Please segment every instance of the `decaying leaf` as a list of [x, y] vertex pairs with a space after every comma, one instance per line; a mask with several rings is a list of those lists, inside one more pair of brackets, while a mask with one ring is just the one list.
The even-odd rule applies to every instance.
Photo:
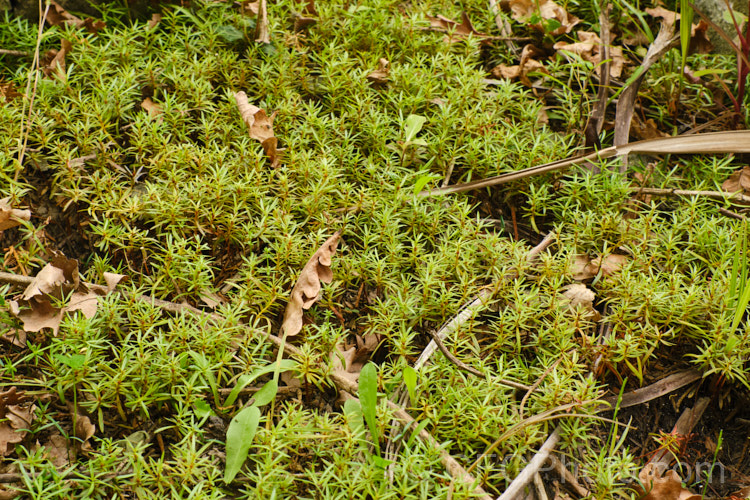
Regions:
[[[708, 36], [708, 25], [703, 19], [697, 24], [691, 24], [691, 36], [688, 53], [709, 53], [713, 51], [714, 47]], [[645, 12], [651, 16], [658, 19], [662, 19], [664, 23], [670, 26], [675, 26], [680, 19], [680, 14], [666, 9], [660, 6], [653, 8], [646, 8]]]
[[149, 96], [142, 101], [141, 106], [148, 114], [150, 118], [155, 118], [162, 114], [163, 111], [161, 105], [155, 103]]
[[595, 293], [583, 284], [572, 284], [563, 288], [564, 292], [562, 294], [566, 302], [571, 308], [575, 308], [579, 307], [586, 311], [586, 316], [594, 321], [598, 321], [602, 318], [598, 311], [594, 308], [593, 303], [596, 297]]
[[257, 15], [259, 11], [260, 5], [260, 1], [258, 0], [252, 2], [248, 0], [243, 0], [240, 4], [240, 9], [243, 14], [248, 15]]
[[570, 32], [581, 20], [570, 14], [563, 8], [551, 0], [542, 0], [537, 2], [536, 0], [503, 0], [499, 3], [505, 12], [510, 11], [512, 17], [517, 21], [524, 23], [528, 23], [537, 15], [547, 22], [552, 21], [560, 24], [555, 28], [549, 31], [549, 26], [545, 26], [545, 23], [535, 23], [530, 25], [538, 31], [555, 36]]
[[66, 25], [73, 26], [77, 28], [83, 28], [92, 33], [96, 33], [105, 27], [106, 23], [100, 20], [95, 20], [92, 18], [87, 18], [83, 20], [69, 13], [56, 2], [53, 0], [48, 0], [50, 7], [46, 19], [47, 23], [53, 26]]
[[5, 83], [0, 83], [0, 98], [2, 98], [2, 101], [9, 102], [17, 98], [22, 96], [23, 94], [19, 93], [13, 82], [7, 82]]
[[274, 134], [273, 129], [273, 122], [276, 112], [269, 117], [264, 110], [249, 103], [247, 96], [243, 90], [234, 94], [240, 114], [244, 122], [248, 127], [250, 137], [260, 142], [266, 154], [271, 161], [271, 166], [274, 167], [278, 166], [279, 158], [277, 150], [277, 139]]
[[62, 81], [66, 81], [67, 77], [65, 56], [71, 51], [72, 47], [71, 43], [65, 39], [61, 39], [61, 49], [59, 50], [52, 49], [47, 52], [41, 62], [42, 69], [46, 77], [54, 75], [58, 77]]
[[0, 231], [21, 225], [21, 221], [29, 221], [31, 217], [31, 212], [28, 210], [15, 209], [10, 206], [10, 198], [0, 199]]
[[386, 84], [388, 80], [389, 70], [388, 66], [390, 62], [384, 58], [380, 58], [378, 62], [379, 68], [373, 71], [366, 76], [367, 80], [376, 87], [378, 87]]
[[[602, 41], [596, 33], [583, 31], [577, 33], [579, 41], [575, 43], [559, 42], [554, 45], [555, 50], [568, 52], [576, 54], [586, 61], [594, 64], [597, 72], [599, 71], [602, 60], [601, 55], [601, 48]], [[625, 63], [622, 48], [617, 46], [609, 46], [610, 58], [610, 77], [615, 78], [620, 78]]]
[[694, 494], [682, 486], [681, 479], [677, 472], [671, 469], [667, 470], [665, 474], [662, 475], [657, 464], [648, 463], [639, 474], [639, 479], [644, 490], [639, 497], [640, 500], [700, 500], [703, 496]]
[[750, 166], [746, 166], [732, 173], [729, 178], [722, 183], [721, 187], [725, 192], [734, 193], [740, 192], [746, 195], [750, 195]]
[[466, 13], [462, 11], [462, 22], [460, 23], [441, 15], [434, 17], [430, 16], [426, 16], [430, 23], [430, 30], [442, 32], [446, 33], [444, 41], [450, 44], [462, 41], [471, 35], [472, 36], [480, 39], [480, 44], [484, 44], [491, 43], [491, 37], [484, 33], [477, 32]]
[[654, 119], [650, 118], [644, 122], [639, 119], [636, 116], [631, 123], [630, 133], [638, 139], [643, 140], [652, 139], [662, 137], [668, 137], [670, 134], [660, 131]]
[[601, 255], [592, 260], [587, 255], [575, 255], [571, 268], [574, 280], [581, 281], [591, 279], [598, 275], [601, 270], [602, 276], [610, 276], [618, 271], [624, 266], [628, 259], [625, 255], [609, 254], [603, 260]]
[[255, 35], [255, 41], [259, 43], [270, 44], [270, 30], [267, 9], [267, 0], [260, 0], [257, 17]]
[[[51, 328], [56, 336], [64, 315], [79, 310], [89, 319], [96, 314], [98, 299], [105, 292], [90, 291], [86, 285], [80, 282], [78, 270], [78, 262], [74, 259], [69, 259], [59, 252], [53, 252], [53, 259], [37, 275], [24, 291], [22, 295], [9, 302], [11, 313], [23, 321], [23, 327], [26, 332], [35, 332], [45, 328]], [[124, 276], [106, 272], [105, 279], [110, 292]], [[64, 300], [68, 300], [61, 308], [60, 305]]]
[[147, 24], [148, 29], [151, 30], [155, 29], [158, 25], [162, 19], [162, 15], [159, 13], [153, 13], [150, 19]]
[[313, 255], [302, 270], [298, 279], [292, 290], [289, 301], [285, 311], [284, 318], [281, 328], [283, 334], [287, 336], [297, 335], [301, 331], [303, 320], [303, 310], [309, 309], [319, 298], [321, 287], [320, 282], [331, 283], [333, 276], [330, 266], [333, 256], [337, 248], [341, 233], [338, 231], [329, 238]]
[[31, 427], [33, 420], [35, 405], [22, 405], [25, 399], [21, 393], [16, 393], [16, 388], [14, 387], [7, 391], [0, 393], [0, 418], [3, 420], [0, 424], [0, 456], [6, 456], [14, 451], [14, 445], [23, 441]]
[[332, 362], [334, 371], [356, 383], [362, 369], [369, 359], [371, 354], [376, 350], [382, 339], [381, 335], [377, 334], [367, 334], [363, 336], [355, 335], [344, 343], [337, 345], [335, 351], [331, 353]]
[[58, 469], [62, 469], [66, 467], [70, 464], [69, 450], [67, 441], [59, 432], [51, 435], [47, 441], [43, 444], [47, 457], [54, 466]]
[[91, 422], [88, 416], [82, 415], [76, 415], [75, 432], [75, 436], [84, 442], [88, 441], [92, 437], [93, 437], [96, 431], [95, 426]]
[[518, 65], [508, 66], [500, 64], [491, 70], [491, 74], [496, 78], [502, 78], [512, 80], [518, 79], [526, 86], [531, 87], [532, 83], [529, 78], [529, 74], [534, 72], [541, 73], [548, 73], [543, 64], [533, 58], [545, 54], [542, 50], [531, 44], [527, 44], [523, 49], [521, 55], [520, 60]]

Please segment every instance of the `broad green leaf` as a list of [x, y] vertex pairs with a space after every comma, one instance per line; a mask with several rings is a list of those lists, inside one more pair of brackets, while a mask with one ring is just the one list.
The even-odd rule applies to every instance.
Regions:
[[407, 117], [405, 121], [405, 143], [413, 143], [416, 136], [421, 130], [423, 126], [426, 121], [426, 118], [421, 116], [412, 114]]
[[348, 426], [352, 433], [358, 440], [362, 440], [364, 438], [365, 430], [363, 419], [363, 414], [360, 402], [354, 399], [350, 399], [345, 401], [343, 409], [345, 418]]
[[207, 417], [215, 414], [212, 409], [210, 405], [206, 402], [199, 399], [194, 402], [195, 413], [198, 417], [198, 418], [202, 420]]
[[[256, 370], [250, 374], [240, 376], [236, 384], [225, 401], [223, 406], [231, 406], [236, 400], [241, 390], [258, 378], [263, 375], [273, 372], [276, 367], [276, 363], [272, 363]], [[286, 359], [281, 360], [281, 372], [293, 370], [297, 367], [297, 363], [294, 360]]]
[[371, 435], [373, 441], [375, 445], [376, 453], [380, 456], [379, 440], [376, 409], [377, 407], [377, 367], [372, 363], [368, 363], [361, 371], [359, 381], [359, 397], [363, 414]]
[[264, 406], [270, 403], [275, 397], [277, 393], [278, 389], [278, 385], [276, 379], [271, 379], [255, 394], [254, 399], [253, 406], [260, 407]]
[[224, 477], [225, 484], [231, 483], [241, 468], [246, 459], [260, 420], [260, 410], [254, 406], [250, 406], [237, 413], [231, 421], [228, 427], [226, 435], [226, 465]]
[[412, 366], [407, 365], [403, 370], [403, 378], [409, 394], [410, 399], [413, 405], [416, 401], [416, 390], [417, 374]]

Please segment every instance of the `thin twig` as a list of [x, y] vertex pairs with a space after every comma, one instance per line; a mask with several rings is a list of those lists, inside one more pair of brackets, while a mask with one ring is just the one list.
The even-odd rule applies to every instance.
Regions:
[[572, 490], [581, 498], [589, 496], [590, 492], [584, 487], [580, 485], [575, 477], [554, 454], [549, 454], [547, 461], [554, 471], [560, 476], [562, 484]]
[[723, 208], [718, 208], [719, 212], [726, 216], [740, 220], [746, 220], [747, 218], [745, 215], [734, 212], [731, 211]]
[[0, 49], [0, 55], [16, 56], [21, 57], [27, 57], [33, 55], [32, 53], [25, 51], [14, 50], [6, 49]]
[[476, 376], [481, 377], [485, 376], [482, 372], [462, 362], [447, 349], [438, 335], [434, 332], [430, 332], [432, 339], [436, 344], [439, 349], [448, 360], [452, 362], [455, 366], [461, 370]]
[[531, 460], [518, 475], [498, 499], [499, 500], [515, 500], [522, 492], [525, 487], [533, 478], [547, 460], [560, 438], [560, 433], [561, 427], [559, 424], [553, 431], [542, 446]]
[[544, 371], [544, 372], [534, 383], [525, 394], [522, 399], [520, 404], [519, 413], [519, 419], [523, 420], [524, 409], [526, 402], [530, 396], [553, 369], [562, 361], [562, 357], [560, 357]]
[[640, 194], [659, 196], [692, 196], [705, 197], [711, 199], [726, 201], [740, 201], [744, 203], [750, 203], [750, 196], [746, 195], [742, 192], [737, 192], [733, 193], [717, 191], [687, 190], [660, 188], [645, 188], [635, 187], [630, 190], [636, 191]]

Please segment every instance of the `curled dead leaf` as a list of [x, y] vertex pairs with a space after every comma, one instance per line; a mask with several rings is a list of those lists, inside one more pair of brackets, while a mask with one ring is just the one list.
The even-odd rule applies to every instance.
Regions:
[[31, 212], [28, 210], [13, 209], [10, 204], [10, 198], [4, 198], [0, 200], [0, 231], [21, 225], [22, 221], [29, 221], [31, 217]]
[[155, 29], [158, 25], [162, 19], [162, 15], [159, 13], [153, 13], [150, 19], [147, 24], [148, 29], [151, 30]]
[[292, 290], [289, 301], [285, 311], [284, 318], [281, 328], [283, 335], [290, 336], [296, 335], [301, 331], [303, 320], [303, 310], [309, 309], [319, 298], [321, 287], [320, 282], [331, 283], [333, 276], [331, 267], [332, 258], [336, 251], [341, 234], [338, 230], [334, 235], [329, 238], [312, 256], [302, 270], [298, 279]]
[[150, 118], [155, 118], [163, 113], [162, 106], [154, 102], [149, 96], [142, 101], [141, 106], [148, 114]]
[[83, 28], [90, 33], [96, 33], [101, 30], [106, 26], [105, 22], [91, 18], [87, 18], [83, 20], [68, 12], [54, 0], [47, 0], [50, 7], [47, 13], [46, 21], [49, 25], [54, 26], [66, 25], [78, 28]]
[[64, 82], [67, 80], [66, 65], [65, 56], [71, 51], [72, 47], [71, 43], [65, 39], [61, 39], [61, 50], [56, 50], [52, 49], [47, 52], [41, 62], [42, 70], [46, 77], [55, 76]]
[[332, 363], [335, 372], [347, 378], [353, 382], [356, 382], [362, 369], [369, 359], [371, 354], [376, 350], [382, 339], [382, 336], [378, 334], [367, 334], [362, 336], [358, 335], [354, 335], [344, 343], [337, 344], [335, 351], [331, 353]]
[[601, 255], [592, 260], [586, 255], [574, 255], [571, 269], [574, 280], [581, 281], [591, 279], [597, 276], [601, 270], [602, 276], [610, 276], [617, 272], [627, 263], [628, 259], [625, 255], [609, 254], [602, 259]]
[[691, 492], [682, 486], [681, 479], [677, 472], [671, 469], [667, 470], [665, 474], [662, 473], [658, 464], [648, 463], [639, 474], [639, 479], [643, 488], [638, 500], [700, 500], [702, 497]]
[[270, 44], [270, 30], [267, 9], [267, 0], [260, 0], [258, 10], [255, 33], [255, 41], [259, 43]]
[[594, 321], [598, 321], [602, 318], [598, 311], [594, 308], [593, 303], [596, 297], [595, 293], [583, 284], [571, 284], [563, 288], [563, 296], [564, 300], [571, 308], [575, 308], [579, 307], [586, 311], [586, 316]]
[[278, 166], [279, 159], [277, 149], [277, 139], [274, 134], [273, 129], [273, 122], [276, 112], [269, 117], [264, 110], [249, 103], [246, 93], [243, 91], [235, 93], [235, 97], [240, 114], [244, 122], [248, 128], [250, 137], [260, 142], [266, 154], [271, 161], [272, 167]]
[[17, 89], [13, 82], [7, 82], [5, 83], [0, 83], [0, 98], [2, 98], [2, 101], [9, 102], [23, 95]]
[[[53, 252], [53, 259], [36, 276], [20, 296], [9, 302], [11, 314], [21, 319], [25, 332], [37, 332], [44, 328], [51, 328], [56, 336], [64, 315], [79, 310], [89, 319], [96, 314], [99, 297], [107, 292], [96, 290], [92, 291], [79, 280], [78, 263], [75, 259], [69, 259], [59, 252]], [[125, 276], [112, 273], [104, 273], [107, 284], [107, 291], [111, 291]]]
[[491, 74], [496, 78], [502, 78], [512, 80], [518, 79], [526, 86], [531, 87], [532, 83], [529, 78], [529, 74], [534, 72], [541, 73], [549, 73], [542, 63], [534, 59], [544, 54], [544, 51], [531, 44], [527, 44], [522, 50], [519, 64], [511, 66], [501, 65], [497, 66], [491, 70]]
[[430, 24], [429, 30], [447, 33], [444, 38], [444, 42], [451, 44], [465, 40], [470, 35], [480, 39], [480, 44], [484, 44], [491, 43], [491, 37], [484, 33], [477, 32], [466, 13], [462, 11], [462, 22], [460, 23], [441, 15], [434, 17], [430, 16], [426, 16]]
[[4, 421], [0, 422], [0, 455], [6, 456], [14, 451], [14, 445], [23, 441], [27, 434], [31, 426], [35, 409], [35, 405], [23, 406], [19, 404], [12, 404], [5, 406], [2, 417]]
[[[502, 9], [507, 12], [510, 11], [511, 15], [515, 20], [526, 24], [536, 13], [544, 20], [548, 21], [553, 20], [560, 24], [558, 27], [548, 32], [549, 35], [555, 36], [570, 32], [581, 20], [570, 14], [563, 8], [551, 0], [542, 0], [537, 2], [536, 0], [502, 0], [500, 3]], [[536, 23], [531, 25], [534, 29], [543, 33], [547, 33], [547, 26], [543, 23]]]
[[389, 70], [388, 66], [390, 62], [384, 58], [380, 58], [378, 62], [379, 68], [373, 71], [366, 76], [367, 80], [376, 87], [382, 86], [386, 84], [388, 80]]
[[725, 192], [734, 193], [740, 192], [746, 195], [750, 195], [750, 166], [746, 166], [732, 173], [729, 178], [722, 183], [721, 187]]
[[[554, 45], [555, 50], [568, 52], [576, 54], [586, 61], [592, 63], [595, 67], [598, 74], [602, 60], [601, 55], [602, 41], [596, 33], [583, 31], [579, 31], [577, 34], [579, 41], [574, 43], [559, 42]], [[613, 78], [620, 78], [625, 64], [622, 48], [617, 46], [609, 46], [610, 68], [610, 76]]]

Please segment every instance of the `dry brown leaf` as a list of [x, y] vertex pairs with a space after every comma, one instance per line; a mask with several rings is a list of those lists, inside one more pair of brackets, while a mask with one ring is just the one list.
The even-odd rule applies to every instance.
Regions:
[[96, 428], [91, 422], [88, 416], [82, 415], [76, 415], [75, 432], [75, 436], [84, 442], [88, 441], [96, 432]]
[[378, 334], [367, 334], [363, 336], [355, 335], [344, 343], [337, 344], [335, 351], [331, 353], [332, 365], [335, 372], [345, 377], [354, 382], [356, 382], [362, 369], [369, 359], [371, 354], [376, 350], [382, 339], [382, 336]]
[[220, 295], [216, 293], [205, 290], [199, 293], [199, 297], [204, 304], [210, 308], [214, 309], [218, 306], [226, 303], [227, 301]]
[[23, 94], [19, 93], [13, 82], [9, 82], [5, 83], [0, 83], [0, 97], [2, 97], [2, 101], [9, 102], [17, 98], [22, 96]]
[[0, 485], [0, 500], [12, 500], [22, 495], [22, 491], [14, 490], [10, 489], [6, 489], [6, 485], [2, 484], [4, 485]]
[[386, 84], [388, 80], [389, 70], [388, 66], [390, 62], [384, 58], [380, 58], [378, 62], [379, 68], [373, 71], [366, 76], [367, 80], [376, 87], [378, 87]]
[[249, 0], [245, 0], [240, 3], [241, 8], [241, 12], [246, 15], [257, 15], [259, 11], [260, 5], [260, 1], [258, 0], [251, 2]]
[[588, 256], [579, 254], [574, 257], [571, 269], [574, 280], [581, 281], [591, 279], [598, 275], [601, 270], [602, 276], [610, 276], [621, 269], [628, 259], [625, 255], [610, 254], [605, 257], [603, 261], [601, 255], [592, 260]]
[[22, 348], [26, 347], [27, 336], [25, 331], [20, 329], [9, 327], [11, 326], [1, 323], [0, 322], [0, 327], [3, 331], [2, 335], [0, 335], [0, 341], [9, 343], [18, 347]]
[[147, 24], [148, 30], [152, 30], [157, 27], [160, 22], [163, 16], [159, 13], [153, 13], [150, 19]]
[[[36, 276], [24, 291], [22, 295], [9, 302], [11, 313], [22, 320], [25, 332], [37, 332], [44, 328], [51, 328], [56, 336], [64, 315], [76, 311], [80, 311], [88, 318], [93, 317], [96, 312], [99, 297], [106, 293], [90, 291], [87, 286], [79, 281], [78, 264], [76, 260], [66, 258], [61, 252], [53, 252], [53, 259]], [[104, 273], [108, 291], [112, 291], [117, 284], [124, 276], [111, 273]], [[67, 299], [67, 303], [59, 308], [59, 302]]]
[[28, 210], [13, 209], [10, 204], [10, 197], [1, 199], [0, 200], [0, 231], [6, 230], [16, 226], [21, 225], [21, 221], [29, 221], [32, 213]]
[[243, 90], [234, 94], [240, 114], [244, 122], [248, 127], [250, 137], [260, 142], [266, 154], [271, 161], [271, 167], [278, 167], [279, 157], [277, 150], [277, 139], [274, 134], [273, 129], [273, 122], [276, 112], [269, 117], [264, 110], [249, 103], [247, 96]]
[[669, 135], [659, 129], [654, 119], [649, 118], [646, 122], [642, 122], [639, 118], [635, 117], [631, 123], [630, 133], [638, 139], [643, 140], [652, 139], [662, 137], [668, 137]]
[[65, 39], [61, 39], [61, 50], [56, 50], [52, 49], [47, 52], [41, 62], [42, 70], [47, 77], [54, 75], [64, 82], [67, 78], [65, 56], [71, 51], [72, 47], [71, 43]]
[[127, 278], [127, 276], [120, 274], [108, 272], [104, 272], [103, 275], [107, 288], [108, 292], [112, 292], [120, 282]]
[[[709, 53], [713, 51], [714, 47], [708, 36], [708, 25], [703, 19], [697, 24], [691, 24], [691, 38], [689, 48], [689, 53]], [[666, 9], [662, 7], [644, 9], [646, 13], [655, 18], [661, 18], [668, 26], [675, 26], [680, 19], [680, 14]]]
[[491, 70], [491, 74], [496, 78], [502, 78], [512, 80], [518, 79], [526, 86], [531, 87], [532, 83], [529, 78], [529, 74], [534, 72], [541, 73], [549, 73], [542, 63], [533, 58], [543, 55], [544, 51], [531, 44], [527, 44], [522, 51], [519, 64], [513, 66], [499, 65]]
[[670, 25], [675, 25], [678, 20], [680, 19], [680, 15], [663, 7], [659, 6], [654, 8], [646, 8], [645, 12], [652, 17], [662, 19], [666, 23]]
[[677, 472], [671, 469], [667, 470], [663, 476], [660, 472], [658, 465], [652, 463], [648, 463], [639, 474], [639, 479], [645, 491], [641, 492], [640, 500], [700, 500], [702, 497], [691, 492], [683, 487], [681, 483], [681, 479]]
[[583, 284], [572, 284], [563, 288], [564, 291], [562, 295], [567, 303], [572, 308], [580, 307], [587, 312], [587, 317], [590, 317], [594, 321], [598, 321], [602, 318], [598, 311], [594, 308], [593, 303], [596, 297], [595, 293]]
[[[595, 67], [598, 74], [602, 60], [601, 57], [601, 40], [597, 34], [592, 32], [578, 31], [579, 42], [573, 43], [559, 42], [554, 45], [554, 49], [570, 52], [578, 55], [586, 61], [591, 62]], [[610, 76], [615, 79], [620, 77], [625, 64], [622, 48], [617, 46], [609, 46], [610, 56]]]
[[[570, 14], [563, 8], [551, 0], [542, 0], [538, 2], [535, 0], [502, 0], [500, 4], [504, 11], [511, 11], [511, 16], [517, 21], [525, 23], [537, 12], [541, 18], [547, 20], [555, 20], [560, 23], [559, 27], [548, 33], [551, 35], [556, 36], [572, 31], [573, 27], [579, 23], [580, 19]], [[533, 28], [543, 33], [547, 31], [545, 27], [542, 23], [532, 24]]]
[[48, 0], [50, 7], [45, 21], [52, 26], [67, 25], [73, 26], [77, 28], [83, 28], [92, 33], [96, 33], [105, 27], [106, 23], [100, 20], [95, 20], [92, 18], [88, 18], [83, 20], [69, 13], [56, 2], [53, 0]]
[[750, 166], [744, 166], [741, 170], [737, 170], [731, 174], [729, 178], [722, 183], [722, 189], [726, 192], [733, 193], [740, 192], [746, 195], [750, 195]]
[[302, 31], [308, 27], [317, 23], [317, 19], [316, 18], [304, 16], [298, 13], [292, 13], [293, 25], [293, 31], [298, 32]]
[[67, 440], [59, 433], [55, 433], [49, 437], [43, 446], [47, 452], [47, 457], [54, 466], [58, 469], [62, 469], [68, 466], [70, 463], [69, 453]]
[[267, 0], [260, 0], [257, 21], [256, 20], [255, 41], [259, 43], [270, 44], [270, 30], [267, 9]]
[[150, 118], [155, 118], [162, 114], [163, 110], [160, 104], [155, 103], [149, 96], [142, 101], [141, 106], [148, 114]]
[[286, 308], [281, 329], [283, 334], [287, 336], [297, 335], [301, 331], [303, 320], [303, 310], [309, 309], [319, 298], [321, 287], [320, 282], [331, 283], [333, 275], [330, 269], [332, 258], [336, 251], [341, 234], [338, 230], [334, 235], [329, 238], [312, 256], [302, 270], [298, 279], [292, 290], [288, 304]]
[[5, 407], [2, 417], [6, 420], [0, 423], [0, 455], [6, 456], [14, 451], [14, 445], [23, 441], [27, 434], [32, 424], [34, 411], [36, 407], [34, 405], [24, 406], [12, 404]]
[[480, 39], [480, 44], [484, 44], [491, 43], [491, 37], [484, 33], [478, 32], [474, 27], [466, 13], [462, 11], [462, 22], [460, 23], [441, 15], [434, 17], [428, 15], [427, 18], [430, 22], [430, 26], [429, 30], [447, 33], [444, 38], [445, 42], [451, 44], [463, 41], [471, 35], [472, 36]]

